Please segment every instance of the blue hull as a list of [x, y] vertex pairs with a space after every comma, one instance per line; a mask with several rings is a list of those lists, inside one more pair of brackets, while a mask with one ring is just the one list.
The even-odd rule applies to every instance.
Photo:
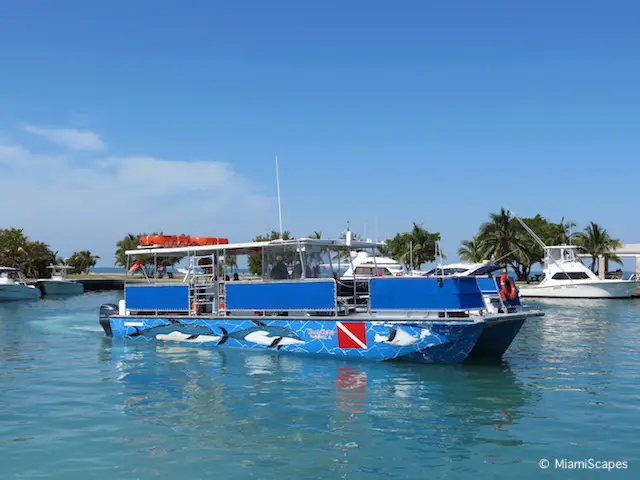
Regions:
[[525, 318], [521, 318], [494, 324], [487, 324], [484, 328], [480, 337], [476, 343], [470, 354], [469, 358], [490, 357], [498, 358], [502, 356], [509, 347], [519, 332], [525, 321]]
[[414, 363], [433, 364], [459, 364], [465, 361], [483, 332], [484, 324], [468, 322], [425, 322], [405, 323], [376, 321], [284, 319], [271, 320], [264, 317], [249, 319], [197, 318], [175, 317], [125, 317], [113, 316], [103, 323], [106, 333], [116, 338], [128, 338], [197, 344], [203, 346], [216, 346], [264, 349], [316, 356], [325, 356], [342, 359], [354, 359], [378, 361], [396, 360]]

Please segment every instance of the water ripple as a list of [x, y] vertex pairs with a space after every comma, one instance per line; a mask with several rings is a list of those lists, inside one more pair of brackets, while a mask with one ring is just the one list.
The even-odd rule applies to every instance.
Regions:
[[537, 477], [539, 458], [588, 458], [628, 460], [631, 467], [640, 465], [640, 443], [637, 436], [640, 366], [640, 302], [535, 302], [547, 315], [527, 323], [502, 363], [453, 367], [355, 363], [256, 352], [106, 340], [97, 326], [97, 306], [117, 299], [110, 294], [88, 294], [70, 299], [0, 305], [0, 450], [3, 460], [3, 479], [33, 478], [96, 479], [189, 478], [462, 478], [474, 475]]

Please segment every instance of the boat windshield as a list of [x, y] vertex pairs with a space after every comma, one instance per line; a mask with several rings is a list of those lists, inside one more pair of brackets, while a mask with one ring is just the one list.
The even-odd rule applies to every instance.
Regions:
[[349, 249], [337, 250], [328, 246], [308, 244], [285, 244], [281, 246], [273, 244], [262, 250], [262, 277], [266, 280], [277, 280], [319, 278], [335, 278], [340, 276], [350, 265]]
[[547, 248], [546, 259], [548, 263], [557, 263], [572, 262], [583, 263], [579, 256], [577, 254], [577, 248], [574, 246], [562, 246], [558, 247], [551, 247]]
[[63, 265], [54, 265], [47, 267], [51, 272], [51, 277], [54, 278], [66, 279], [68, 276], [68, 271], [73, 268], [72, 267]]
[[428, 271], [425, 275], [439, 275], [448, 276], [467, 272], [470, 269], [466, 268], [446, 267], [438, 267], [432, 269]]
[[0, 270], [0, 283], [12, 283], [17, 281], [21, 281], [20, 275], [19, 275], [18, 271], [10, 269], [5, 269], [7, 270]]

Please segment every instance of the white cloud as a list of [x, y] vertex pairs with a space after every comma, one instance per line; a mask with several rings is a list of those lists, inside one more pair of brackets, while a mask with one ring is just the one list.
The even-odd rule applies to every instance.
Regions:
[[68, 128], [45, 128], [27, 124], [23, 125], [23, 129], [28, 132], [43, 137], [52, 142], [70, 149], [79, 151], [82, 150], [102, 150], [106, 147], [99, 135], [93, 132]]
[[79, 163], [72, 155], [61, 156], [35, 152], [23, 146], [0, 141], [0, 189], [3, 199], [0, 203], [1, 228], [12, 226], [24, 229], [31, 238], [43, 241], [65, 256], [79, 249], [88, 249], [102, 257], [100, 265], [112, 266], [115, 243], [126, 234], [156, 231], [229, 237], [231, 241], [246, 241], [272, 228], [277, 218], [274, 199], [261, 193], [261, 187], [225, 162], [203, 160], [186, 162], [143, 156], [101, 158], [87, 163], [86, 159]]

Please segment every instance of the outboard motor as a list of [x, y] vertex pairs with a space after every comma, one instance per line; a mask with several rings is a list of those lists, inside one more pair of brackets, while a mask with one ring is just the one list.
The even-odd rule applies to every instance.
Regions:
[[112, 304], [103, 304], [100, 308], [99, 318], [99, 322], [104, 331], [107, 336], [112, 337], [113, 334], [110, 323], [110, 318], [114, 315], [118, 315], [118, 305]]

